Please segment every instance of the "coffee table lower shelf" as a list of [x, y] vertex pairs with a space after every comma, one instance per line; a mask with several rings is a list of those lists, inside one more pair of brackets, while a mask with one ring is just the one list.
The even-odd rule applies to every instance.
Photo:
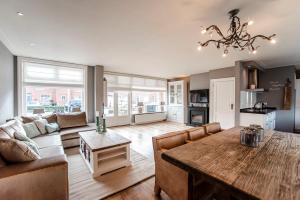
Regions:
[[93, 176], [93, 178], [120, 168], [129, 166], [131, 165], [130, 156], [130, 144], [126, 144], [101, 150], [92, 151], [89, 147], [85, 142], [85, 141], [81, 139], [80, 142], [80, 153], [82, 156], [89, 170]]

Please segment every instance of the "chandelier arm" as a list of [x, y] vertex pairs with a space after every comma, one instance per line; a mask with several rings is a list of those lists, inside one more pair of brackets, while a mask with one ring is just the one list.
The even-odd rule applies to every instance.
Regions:
[[234, 17], [236, 18], [238, 23], [237, 22], [238, 26], [236, 27], [236, 31], [240, 29], [241, 25], [240, 20], [240, 18], [236, 16]]
[[254, 36], [248, 40], [252, 41], [250, 42], [253, 43], [257, 38], [261, 38], [267, 40], [271, 40], [271, 38], [276, 36], [276, 34], [274, 34], [270, 36], [258, 35]]
[[[239, 35], [239, 38], [243, 32], [245, 27], [247, 27], [247, 24], [249, 23], [244, 23], [241, 28]], [[247, 34], [248, 34], [248, 33], [247, 32]]]
[[222, 44], [226, 45], [226, 41], [218, 40], [211, 40], [213, 39], [209, 40], [204, 43], [199, 42], [199, 44], [203, 47], [208, 46], [209, 43], [217, 43], [217, 48], [220, 48], [220, 44]]
[[208, 31], [211, 30], [211, 29], [216, 31], [225, 41], [226, 39], [220, 29], [215, 25], [213, 25], [209, 26], [206, 30]]

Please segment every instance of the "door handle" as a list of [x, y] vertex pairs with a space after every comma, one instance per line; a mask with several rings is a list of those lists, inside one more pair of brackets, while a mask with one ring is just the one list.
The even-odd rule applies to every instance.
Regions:
[[233, 110], [234, 106], [234, 104], [231, 104], [231, 110]]

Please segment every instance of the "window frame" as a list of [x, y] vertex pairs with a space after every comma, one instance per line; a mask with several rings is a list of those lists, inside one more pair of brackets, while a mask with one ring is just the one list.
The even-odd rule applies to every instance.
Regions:
[[33, 58], [25, 57], [17, 57], [17, 95], [18, 93], [17, 100], [18, 103], [17, 108], [17, 112], [20, 117], [22, 114], [26, 114], [26, 97], [25, 90], [24, 86], [29, 85], [34, 86], [34, 85], [38, 86], [51, 87], [73, 87], [69, 85], [71, 84], [53, 84], [49, 83], [49, 84], [42, 83], [40, 84], [36, 83], [28, 84], [24, 84], [24, 73], [23, 68], [24, 70], [23, 63], [27, 62], [39, 64], [45, 64], [64, 67], [73, 68], [78, 68], [83, 69], [83, 76], [84, 74], [83, 81], [83, 89], [84, 93], [83, 102], [83, 107], [86, 113], [87, 111], [88, 106], [87, 93], [87, 68], [89, 68], [85, 65], [76, 64], [63, 62], [46, 60], [42, 59]]

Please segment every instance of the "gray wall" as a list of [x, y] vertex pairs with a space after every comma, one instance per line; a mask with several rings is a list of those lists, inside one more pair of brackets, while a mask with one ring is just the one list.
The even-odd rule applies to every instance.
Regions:
[[95, 70], [93, 66], [88, 66], [87, 73], [87, 106], [88, 104], [87, 111], [87, 119], [89, 123], [91, 123], [95, 121], [95, 97], [94, 95], [95, 91], [94, 86], [94, 76]]
[[[259, 74], [260, 78], [259, 82], [260, 86], [264, 88], [269, 90], [269, 91], [258, 95], [257, 97], [259, 101], [263, 101], [267, 102], [269, 107], [277, 107], [276, 116], [276, 127], [275, 129], [279, 131], [292, 132], [294, 131], [295, 115], [295, 91], [296, 90], [292, 90], [292, 106], [290, 110], [282, 110], [284, 93], [283, 90], [283, 86], [286, 82], [287, 77], [291, 80], [293, 89], [295, 88], [295, 66], [288, 66], [286, 67], [282, 67], [267, 69]], [[272, 82], [279, 82], [277, 83], [282, 86], [276, 87], [272, 86]]]
[[94, 108], [96, 112], [99, 112], [99, 115], [102, 116], [104, 112], [104, 96], [103, 85], [104, 71], [104, 67], [102, 66], [96, 65], [94, 71], [94, 97], [95, 101]]
[[210, 72], [195, 74], [190, 76], [190, 90], [204, 89], [208, 89], [210, 85], [210, 79], [226, 78], [231, 77], [235, 77], [235, 67], [225, 67], [227, 68], [223, 68], [209, 71]]
[[223, 68], [209, 71], [209, 78], [211, 79], [226, 78], [231, 77], [235, 77], [235, 67], [225, 67], [227, 68]]
[[14, 57], [12, 53], [7, 49], [1, 41], [0, 42], [0, 124], [4, 122], [5, 122], [5, 120], [13, 117], [14, 115]]
[[190, 90], [191, 90], [208, 89], [209, 87], [209, 72], [204, 73], [196, 74], [190, 76]]

